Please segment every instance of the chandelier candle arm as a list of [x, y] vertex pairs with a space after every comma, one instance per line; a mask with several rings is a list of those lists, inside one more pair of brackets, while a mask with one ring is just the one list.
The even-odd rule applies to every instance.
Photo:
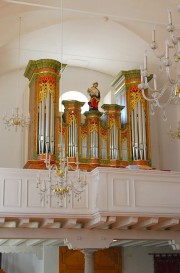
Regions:
[[51, 198], [55, 198], [56, 202], [59, 206], [65, 207], [66, 201], [71, 202], [72, 198], [76, 198], [77, 202], [81, 200], [81, 196], [84, 191], [87, 184], [86, 181], [86, 176], [85, 172], [80, 170], [79, 166], [78, 151], [76, 155], [76, 168], [73, 168], [69, 163], [68, 158], [65, 157], [64, 149], [62, 147], [62, 144], [59, 145], [59, 162], [56, 164], [51, 164], [51, 155], [46, 153], [46, 160], [45, 158], [46, 167], [48, 171], [48, 177], [41, 178], [40, 174], [38, 174], [37, 179], [37, 188], [39, 192], [40, 196], [40, 200], [48, 203]]
[[[152, 37], [151, 48], [155, 54], [156, 57], [160, 59], [160, 67], [162, 71], [164, 66], [166, 74], [167, 80], [160, 89], [157, 84], [157, 75], [153, 72], [153, 87], [150, 86], [148, 82], [148, 67], [147, 53], [145, 50], [144, 56], [144, 60], [143, 65], [140, 66], [141, 78], [141, 82], [138, 86], [142, 93], [144, 99], [148, 101], [152, 104], [153, 102], [152, 108], [157, 107], [164, 109], [169, 103], [173, 101], [176, 103], [180, 102], [180, 91], [179, 93], [180, 85], [180, 76], [178, 67], [180, 58], [180, 36], [175, 37], [174, 32], [175, 28], [172, 22], [172, 14], [170, 10], [168, 10], [168, 21], [167, 30], [169, 33], [169, 38], [165, 42], [165, 48], [164, 53], [160, 54], [155, 51], [158, 47], [156, 41], [156, 37], [155, 28], [153, 25], [152, 32]], [[164, 104], [161, 103], [160, 100], [166, 94], [164, 93], [168, 94], [168, 98]], [[145, 91], [147, 88], [149, 91], [149, 95], [146, 94]], [[175, 75], [172, 74], [172, 69], [173, 71]]]
[[171, 140], [175, 140], [176, 138], [180, 140], [180, 123], [179, 121], [177, 129], [175, 130], [172, 129], [171, 124], [168, 131], [167, 130], [167, 134], [171, 137]]
[[152, 42], [156, 43], [155, 42], [155, 26], [153, 26], [152, 29]]
[[[29, 112], [27, 116], [22, 115], [24, 114], [19, 115], [19, 108], [17, 107], [14, 108], [12, 112], [12, 115], [9, 115], [9, 116], [6, 114], [3, 115], [3, 123], [5, 124], [5, 128], [6, 128], [14, 127], [16, 132], [19, 127], [28, 127], [31, 123], [30, 115]], [[18, 67], [20, 67], [20, 52], [21, 46], [20, 48], [21, 40], [21, 17], [19, 17], [19, 23], [18, 46]], [[19, 68], [17, 79], [17, 91], [19, 91], [20, 87], [20, 70]]]

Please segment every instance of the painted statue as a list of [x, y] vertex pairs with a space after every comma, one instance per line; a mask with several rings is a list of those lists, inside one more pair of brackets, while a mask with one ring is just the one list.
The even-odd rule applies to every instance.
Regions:
[[88, 90], [87, 91], [90, 96], [90, 99], [88, 103], [89, 105], [89, 110], [98, 110], [98, 104], [100, 100], [100, 92], [98, 88], [98, 82], [94, 82], [96, 83], [93, 83], [92, 87], [88, 88]]

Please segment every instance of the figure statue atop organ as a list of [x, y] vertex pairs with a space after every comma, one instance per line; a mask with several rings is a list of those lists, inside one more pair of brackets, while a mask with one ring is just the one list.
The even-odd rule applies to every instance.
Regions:
[[90, 96], [90, 101], [88, 102], [89, 106], [89, 110], [98, 110], [98, 106], [100, 99], [100, 92], [98, 88], [98, 82], [94, 82], [92, 86], [93, 87], [88, 88], [88, 90], [87, 91]]

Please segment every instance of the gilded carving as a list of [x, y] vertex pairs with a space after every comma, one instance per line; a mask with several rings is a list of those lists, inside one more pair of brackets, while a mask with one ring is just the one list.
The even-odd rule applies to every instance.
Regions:
[[137, 105], [138, 101], [141, 101], [142, 105], [145, 111], [145, 100], [142, 95], [140, 88], [139, 90], [137, 86], [132, 86], [129, 88], [130, 100], [130, 111], [134, 110], [134, 109]]
[[50, 92], [51, 96], [53, 100], [54, 103], [55, 101], [55, 78], [52, 76], [41, 76], [39, 79], [39, 102], [41, 102], [45, 97], [46, 99], [47, 92]]
[[98, 120], [94, 118], [95, 119], [91, 119], [90, 124], [90, 132], [92, 133], [94, 131], [98, 132]]

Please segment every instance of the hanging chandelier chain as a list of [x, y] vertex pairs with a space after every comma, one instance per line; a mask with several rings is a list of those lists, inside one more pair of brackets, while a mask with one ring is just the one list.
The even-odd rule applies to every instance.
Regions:
[[[19, 114], [19, 107], [16, 106], [12, 111], [12, 114], [7, 115], [9, 114], [5, 113], [3, 116], [3, 122], [5, 126], [5, 128], [9, 128], [14, 127], [16, 132], [19, 127], [23, 128], [26, 127], [27, 127], [31, 124], [31, 120], [29, 112], [27, 116], [26, 116], [22, 114]], [[18, 40], [18, 65], [19, 71], [18, 69], [17, 84], [17, 91], [19, 91], [20, 87], [20, 60], [21, 34], [21, 17], [19, 17], [19, 23]]]

